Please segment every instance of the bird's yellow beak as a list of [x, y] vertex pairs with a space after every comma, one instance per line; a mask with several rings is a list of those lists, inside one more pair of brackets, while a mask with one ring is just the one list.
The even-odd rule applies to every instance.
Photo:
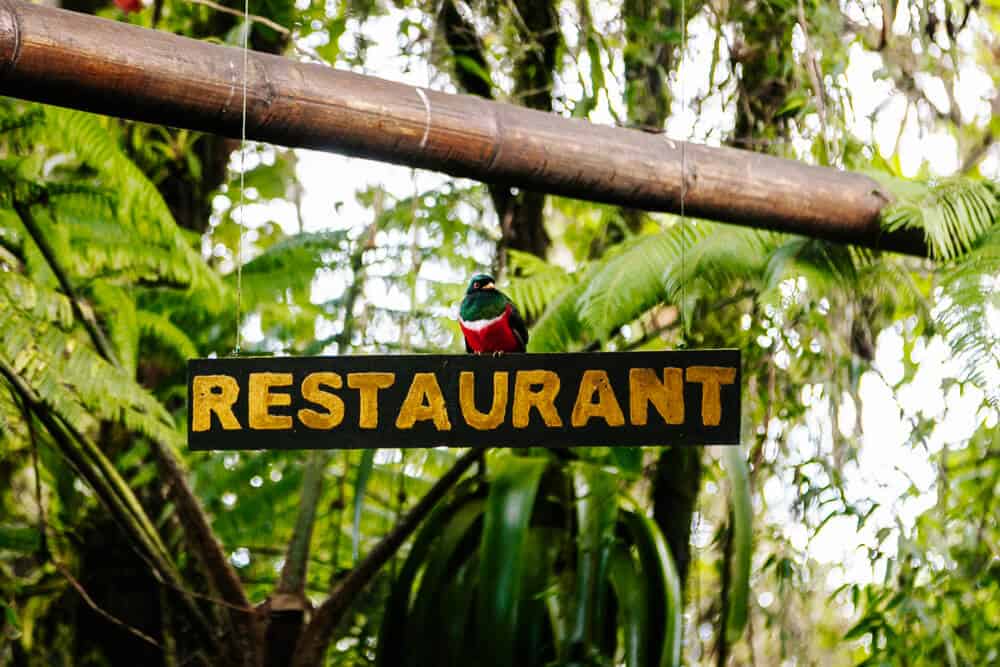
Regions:
[[481, 289], [486, 290], [492, 290], [496, 289], [494, 282], [490, 282], [483, 285]]

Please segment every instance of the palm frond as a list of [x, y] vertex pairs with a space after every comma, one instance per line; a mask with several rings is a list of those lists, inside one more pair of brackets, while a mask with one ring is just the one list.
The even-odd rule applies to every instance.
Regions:
[[692, 292], [696, 298], [709, 298], [724, 291], [735, 281], [761, 281], [772, 254], [786, 237], [780, 234], [724, 225], [699, 222], [692, 232], [690, 243], [683, 248], [683, 254], [668, 266], [663, 273], [663, 280], [668, 297], [679, 303], [684, 292]]
[[780, 245], [774, 248], [767, 260], [763, 283], [764, 289], [774, 289], [784, 280], [790, 278], [805, 277], [814, 290], [821, 292], [838, 291], [855, 288], [858, 284], [858, 264], [867, 262], [868, 255], [856, 251], [850, 247], [821, 240], [795, 236], [785, 237]]
[[638, 236], [622, 244], [599, 263], [578, 299], [579, 317], [602, 340], [606, 340], [617, 328], [634, 320], [649, 309], [665, 300], [668, 294], [663, 278], [666, 271], [677, 263], [682, 254], [707, 232], [700, 226], [676, 224], [664, 232]]
[[922, 229], [933, 257], [940, 260], [951, 260], [974, 247], [979, 239], [1000, 219], [1000, 200], [995, 186], [987, 182], [963, 178], [954, 178], [931, 184], [924, 184], [920, 187], [910, 183], [900, 194], [900, 198], [882, 212], [882, 225], [889, 231], [910, 228]]

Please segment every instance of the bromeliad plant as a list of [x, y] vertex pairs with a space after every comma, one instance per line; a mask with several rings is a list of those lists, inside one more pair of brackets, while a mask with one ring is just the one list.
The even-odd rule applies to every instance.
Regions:
[[[622, 470], [597, 459], [568, 461], [544, 451], [532, 450], [529, 457], [497, 452], [489, 455], [489, 474], [468, 480], [428, 518], [414, 542], [388, 602], [378, 644], [377, 665], [572, 665], [625, 664], [631, 667], [679, 664], [682, 626], [681, 583], [667, 544], [657, 525], [629, 498]], [[748, 540], [734, 559], [735, 590], [745, 590], [749, 560]], [[740, 529], [740, 540], [749, 536], [749, 511], [735, 513], [748, 524]], [[737, 484], [736, 505], [749, 501], [744, 485]], [[745, 592], [736, 597], [733, 608], [745, 607]], [[741, 624], [746, 613], [736, 611], [730, 619]], [[731, 461], [744, 461], [736, 447]], [[734, 478], [746, 481], [745, 466]]]

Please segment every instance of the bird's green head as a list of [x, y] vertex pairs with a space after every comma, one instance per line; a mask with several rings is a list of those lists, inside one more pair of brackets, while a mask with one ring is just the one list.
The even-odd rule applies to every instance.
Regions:
[[477, 274], [470, 279], [466, 294], [472, 294], [477, 292], [481, 292], [485, 290], [495, 290], [495, 281], [493, 277], [487, 274]]

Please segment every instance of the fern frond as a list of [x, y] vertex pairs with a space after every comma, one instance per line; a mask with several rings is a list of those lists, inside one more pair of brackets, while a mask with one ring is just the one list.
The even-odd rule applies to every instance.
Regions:
[[937, 313], [937, 320], [950, 347], [964, 367], [965, 379], [973, 381], [986, 392], [988, 400], [995, 406], [1000, 406], [1000, 226], [996, 226], [971, 252], [946, 268], [942, 283], [944, 307]]
[[951, 260], [974, 247], [979, 239], [1000, 220], [1000, 200], [995, 186], [987, 182], [963, 178], [954, 178], [931, 184], [925, 184], [920, 188], [908, 187], [897, 202], [882, 211], [882, 224], [889, 232], [906, 228], [915, 228], [923, 230], [933, 257], [940, 260]]
[[595, 266], [578, 270], [577, 274], [582, 274], [579, 279], [566, 287], [552, 298], [536, 323], [531, 329], [528, 345], [528, 352], [568, 352], [579, 348], [581, 344], [593, 337], [593, 333], [581, 318], [579, 310], [579, 298], [581, 286], [589, 284], [597, 267]]
[[[191, 286], [222, 290], [219, 278], [206, 264], [185, 238], [156, 187], [145, 175], [121, 150], [112, 134], [102, 124], [98, 117], [81, 112], [53, 107], [44, 107], [46, 121], [39, 131], [45, 133], [38, 138], [52, 148], [71, 154], [100, 174], [101, 187], [116, 194], [116, 221], [128, 228], [130, 238], [140, 238], [145, 247], [161, 247], [176, 255], [175, 261], [183, 262]], [[73, 213], [73, 201], [60, 212], [68, 217]], [[181, 271], [174, 271], [169, 279], [174, 282]]]
[[74, 318], [71, 301], [61, 293], [44, 288], [37, 283], [20, 274], [9, 271], [0, 271], [0, 299], [4, 300], [14, 308], [20, 310], [33, 318], [53, 323], [65, 330], [72, 328]]
[[89, 291], [94, 303], [94, 308], [101, 322], [105, 323], [111, 342], [114, 346], [119, 360], [128, 374], [134, 377], [136, 370], [138, 348], [139, 328], [137, 320], [135, 301], [123, 288], [105, 281], [96, 281], [91, 286]]
[[517, 304], [522, 314], [530, 321], [537, 319], [545, 309], [550, 300], [569, 286], [576, 284], [573, 276], [560, 267], [551, 264], [532, 254], [511, 249], [508, 251], [509, 263], [509, 275], [514, 276], [504, 288], [505, 293]]
[[195, 345], [187, 335], [164, 315], [140, 309], [137, 314], [138, 328], [142, 339], [154, 341], [162, 347], [174, 353], [182, 360], [198, 357], [198, 351]]
[[66, 331], [48, 322], [32, 319], [5, 298], [0, 298], [0, 320], [6, 324], [0, 330], [0, 358], [5, 359], [59, 415], [82, 431], [96, 427], [97, 422], [104, 420], [124, 424], [127, 428], [161, 443], [175, 445], [180, 439], [171, 417], [157, 400], [127, 373], [113, 366], [96, 353], [80, 330]]
[[[336, 260], [345, 261], [348, 240], [347, 231], [337, 231], [295, 234], [279, 241], [242, 266], [242, 288], [248, 303], [252, 308], [255, 304], [278, 302], [287, 290], [304, 291], [310, 287], [318, 269], [337, 264]], [[236, 275], [232, 272], [227, 278], [227, 282], [235, 283]]]

